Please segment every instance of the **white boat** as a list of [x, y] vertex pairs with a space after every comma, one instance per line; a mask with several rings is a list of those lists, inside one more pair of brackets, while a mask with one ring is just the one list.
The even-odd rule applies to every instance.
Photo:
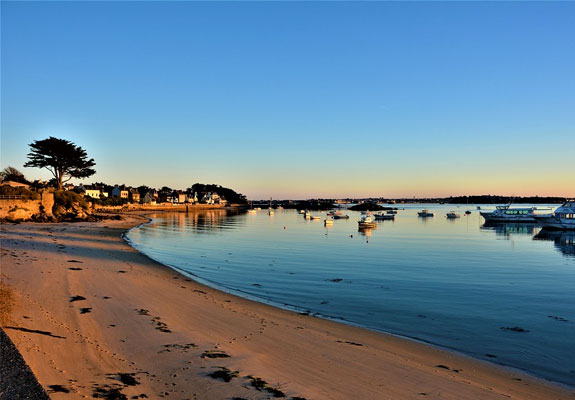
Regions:
[[299, 213], [301, 214], [305, 214], [305, 210], [300, 210]]
[[321, 220], [321, 217], [319, 216], [313, 216], [312, 214], [311, 219], [312, 220]]
[[268, 215], [271, 216], [275, 215], [275, 212], [274, 211], [270, 209], [268, 212]]
[[373, 228], [377, 227], [377, 224], [374, 216], [370, 214], [365, 214], [367, 215], [362, 216], [358, 223], [360, 229], [363, 228]]
[[395, 219], [395, 215], [393, 214], [385, 214], [382, 212], [378, 212], [380, 213], [375, 214], [375, 219], [378, 220], [393, 220]]
[[447, 213], [446, 216], [449, 219], [453, 219], [460, 218], [460, 215], [454, 212], [455, 211], [451, 211]]
[[430, 211], [426, 209], [425, 209], [420, 212], [418, 212], [418, 216], [421, 217], [425, 218], [428, 217], [435, 217], [435, 213]]
[[311, 214], [309, 210], [306, 210], [304, 214], [304, 218], [309, 220], [310, 218], [311, 220]]
[[324, 221], [324, 225], [326, 226], [333, 225], [333, 219], [329, 218], [326, 218]]
[[510, 208], [510, 204], [503, 206], [496, 206], [496, 210], [490, 212], [488, 211], [481, 211], [480, 214], [486, 221], [491, 222], [513, 222], [532, 223], [536, 222], [535, 218], [534, 209], [533, 207], [527, 208]]
[[556, 209], [553, 213], [549, 214], [541, 215], [535, 215], [536, 221], [543, 226], [543, 228], [555, 229], [564, 230], [575, 230], [575, 200], [571, 200], [566, 202]]

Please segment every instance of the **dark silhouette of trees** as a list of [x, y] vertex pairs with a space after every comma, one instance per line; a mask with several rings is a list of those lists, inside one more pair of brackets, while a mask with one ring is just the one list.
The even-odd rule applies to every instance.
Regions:
[[25, 178], [24, 174], [14, 167], [9, 166], [0, 172], [0, 177], [2, 181], [11, 181], [27, 184], [31, 183]]
[[30, 144], [31, 151], [27, 156], [29, 160], [24, 166], [31, 167], [46, 168], [52, 173], [57, 182], [58, 189], [61, 190], [64, 183], [73, 178], [87, 178], [95, 173], [94, 167], [95, 163], [93, 159], [88, 159], [86, 151], [73, 143], [67, 140], [50, 137], [47, 139], [36, 141]]
[[196, 183], [191, 187], [187, 189], [187, 193], [191, 194], [195, 192], [198, 196], [198, 199], [201, 199], [205, 194], [209, 192], [216, 193], [222, 197], [226, 200], [231, 204], [248, 204], [245, 196], [232, 190], [233, 189], [223, 187], [219, 185], [213, 184], [206, 184]]

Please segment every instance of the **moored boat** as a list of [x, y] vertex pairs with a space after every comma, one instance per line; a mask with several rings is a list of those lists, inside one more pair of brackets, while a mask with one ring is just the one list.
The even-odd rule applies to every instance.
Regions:
[[381, 212], [378, 213], [374, 215], [376, 216], [374, 216], [376, 220], [393, 220], [395, 219], [395, 215], [393, 214], [385, 214]]
[[378, 226], [373, 215], [367, 214], [363, 216], [362, 216], [360, 220], [358, 221], [358, 225], [360, 229], [370, 228], [374, 228]]
[[341, 211], [336, 211], [333, 215], [333, 219], [349, 219], [349, 217], [348, 215], [344, 215]]
[[502, 206], [496, 206], [496, 210], [492, 211], [484, 211], [480, 212], [481, 216], [488, 222], [513, 222], [532, 223], [536, 222], [534, 211], [534, 207], [526, 208], [510, 208], [510, 204]]
[[455, 211], [451, 211], [447, 213], [446, 216], [449, 219], [453, 219], [460, 218], [460, 215], [454, 212]]
[[428, 217], [435, 217], [435, 213], [430, 211], [426, 209], [425, 209], [420, 212], [418, 212], [418, 216], [421, 217], [425, 218]]
[[568, 230], [575, 230], [575, 201], [571, 200], [566, 202], [556, 209], [553, 213], [549, 214], [539, 215], [535, 215], [535, 220], [545, 228], [551, 229]]

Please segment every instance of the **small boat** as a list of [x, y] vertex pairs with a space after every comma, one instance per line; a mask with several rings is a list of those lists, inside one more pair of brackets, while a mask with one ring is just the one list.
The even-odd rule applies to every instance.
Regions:
[[299, 210], [300, 215], [301, 214], [305, 214], [305, 210]]
[[333, 219], [329, 218], [326, 218], [324, 221], [324, 225], [326, 226], [333, 225]]
[[470, 215], [472, 212], [470, 210], [466, 210], [465, 213], [466, 215]]
[[321, 220], [321, 217], [319, 216], [311, 216], [311, 220]]
[[481, 210], [481, 207], [479, 206], [475, 207], [478, 209], [476, 210]]
[[332, 217], [335, 219], [348, 219], [351, 218], [347, 215], [337, 215], [337, 214]]
[[449, 219], [453, 219], [460, 218], [460, 215], [454, 212], [455, 211], [451, 211], [447, 213], [446, 216]]
[[565, 230], [575, 230], [575, 200], [571, 200], [566, 202], [559, 207], [551, 214], [539, 215], [534, 216], [537, 222], [543, 226], [543, 228]]
[[374, 215], [376, 221], [377, 220], [393, 220], [395, 219], [395, 215], [393, 214], [385, 214], [381, 212], [378, 213]]
[[358, 225], [360, 229], [371, 228], [376, 228], [377, 224], [373, 215], [366, 214], [358, 221]]
[[425, 218], [430, 217], [435, 217], [435, 213], [430, 211], [426, 209], [425, 209], [420, 212], [418, 212], [418, 216], [421, 217]]
[[349, 219], [349, 216], [342, 213], [342, 211], [335, 211], [333, 214], [333, 219]]
[[396, 215], [397, 213], [397, 211], [393, 210], [388, 210], [387, 209], [386, 214], [392, 215]]
[[510, 208], [510, 204], [502, 206], [496, 206], [496, 210], [490, 211], [480, 212], [481, 216], [488, 222], [513, 222], [532, 223], [536, 222], [534, 211], [534, 207], [528, 208]]
[[311, 214], [309, 210], [306, 210], [304, 213], [304, 218], [308, 220], [311, 219]]
[[247, 211], [249, 212], [247, 213], [251, 214], [255, 214], [258, 212], [254, 209], [251, 209]]
[[268, 215], [271, 216], [275, 215], [275, 212], [274, 211], [270, 209], [268, 212]]

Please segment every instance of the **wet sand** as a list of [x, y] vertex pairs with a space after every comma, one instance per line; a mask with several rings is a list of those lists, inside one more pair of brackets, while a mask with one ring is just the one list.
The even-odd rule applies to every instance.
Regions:
[[1, 230], [2, 281], [10, 288], [15, 304], [5, 329], [42, 385], [53, 399], [99, 398], [135, 398], [206, 399], [264, 399], [283, 394], [288, 398], [331, 399], [575, 399], [575, 391], [521, 373], [416, 342], [276, 308], [244, 299], [203, 286], [149, 259], [126, 244], [120, 236], [125, 230], [146, 220], [131, 214], [122, 221], [108, 220], [96, 223], [24, 224], [3, 224]]

